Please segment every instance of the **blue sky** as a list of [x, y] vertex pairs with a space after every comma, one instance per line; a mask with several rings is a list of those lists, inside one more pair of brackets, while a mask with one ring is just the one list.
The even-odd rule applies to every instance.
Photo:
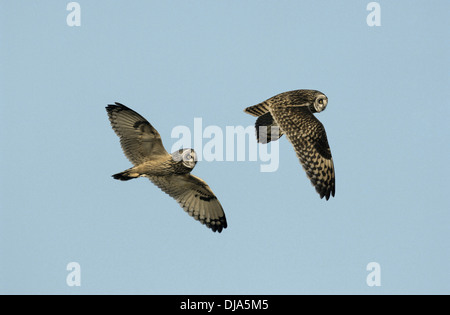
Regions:
[[[82, 26], [68, 27], [66, 1], [0, 1], [0, 146], [0, 294], [24, 294], [134, 294], [412, 294], [450, 294], [449, 185], [449, 46], [448, 1], [381, 1], [381, 26], [369, 27], [366, 22], [368, 1], [80, 1]], [[281, 92], [295, 89], [317, 89], [329, 96], [328, 108], [317, 116], [326, 129], [336, 168], [336, 197], [328, 201], [320, 199], [308, 181], [287, 138], [279, 139], [280, 165], [276, 172], [260, 173], [260, 161], [229, 162], [200, 161], [192, 173], [206, 180], [222, 203], [230, 226], [220, 234], [213, 233], [193, 220], [171, 199], [145, 178], [121, 183], [110, 176], [131, 166], [109, 124], [104, 106], [117, 101], [129, 106], [148, 119], [159, 132], [168, 151], [177, 140], [170, 137], [173, 127], [184, 125], [193, 128], [195, 118], [202, 118], [203, 126], [250, 126], [255, 119], [242, 110]], [[381, 287], [368, 287], [366, 265], [376, 261], [381, 267]], [[77, 261], [81, 269], [81, 287], [68, 287], [66, 265]]]

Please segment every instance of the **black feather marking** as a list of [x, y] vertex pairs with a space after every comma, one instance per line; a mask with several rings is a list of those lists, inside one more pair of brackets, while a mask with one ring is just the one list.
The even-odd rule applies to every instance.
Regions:
[[209, 202], [212, 200], [217, 199], [215, 196], [203, 197], [205, 196], [199, 196], [200, 200], [201, 200]]
[[139, 129], [141, 125], [151, 125], [146, 121], [136, 121], [138, 122], [134, 123], [133, 127], [136, 129]]

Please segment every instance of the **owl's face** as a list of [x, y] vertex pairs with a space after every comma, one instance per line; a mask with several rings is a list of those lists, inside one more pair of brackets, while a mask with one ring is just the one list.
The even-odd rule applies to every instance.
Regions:
[[322, 111], [326, 108], [328, 101], [327, 97], [323, 94], [318, 94], [315, 99], [313, 105], [314, 108], [317, 113]]
[[172, 154], [172, 159], [177, 162], [180, 162], [183, 166], [187, 168], [192, 169], [194, 168], [197, 162], [197, 157], [196, 152], [192, 149], [180, 149]]

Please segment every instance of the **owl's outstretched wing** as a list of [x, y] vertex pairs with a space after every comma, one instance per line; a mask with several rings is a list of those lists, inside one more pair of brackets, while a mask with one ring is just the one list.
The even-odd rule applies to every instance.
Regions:
[[331, 194], [334, 198], [335, 192], [335, 173], [333, 161], [325, 130], [322, 124], [312, 113], [307, 106], [272, 106], [271, 113], [292, 144], [301, 163], [309, 179], [322, 199], [324, 197], [328, 200]]
[[116, 102], [115, 105], [108, 105], [106, 108], [111, 125], [113, 129], [120, 139], [121, 146], [126, 156], [134, 165], [138, 165], [144, 162], [161, 155], [166, 155], [168, 154], [164, 147], [160, 136], [158, 132], [145, 118], [126, 106]]
[[227, 227], [227, 223], [224, 211], [219, 201], [205, 181], [197, 177], [190, 174], [177, 175], [164, 176], [148, 176], [149, 179], [163, 191], [175, 199], [186, 212], [195, 219], [206, 225], [209, 228], [220, 233], [223, 229]]

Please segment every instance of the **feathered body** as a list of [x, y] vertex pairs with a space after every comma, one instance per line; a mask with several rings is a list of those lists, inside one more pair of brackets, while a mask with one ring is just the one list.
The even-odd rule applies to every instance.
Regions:
[[325, 197], [328, 201], [329, 197], [335, 195], [335, 174], [333, 161], [325, 130], [322, 124], [313, 114], [323, 111], [326, 107], [329, 99], [321, 92], [314, 90], [296, 90], [282, 93], [270, 98], [263, 102], [245, 109], [245, 112], [259, 118], [255, 122], [257, 141], [261, 143], [265, 143], [278, 140], [284, 133], [293, 146], [302, 166], [315, 189], [319, 194], [321, 198]]
[[143, 117], [126, 106], [116, 102], [114, 106], [109, 104], [106, 108], [112, 128], [119, 137], [122, 148], [127, 157], [135, 166], [112, 176], [113, 178], [124, 181], [140, 177], [148, 178], [163, 191], [175, 199], [186, 212], [215, 232], [221, 232], [227, 225], [225, 214], [219, 201], [210, 188], [202, 179], [190, 174], [197, 162], [196, 154], [193, 149], [182, 149], [170, 154], [165, 150], [160, 136], [156, 129]]

